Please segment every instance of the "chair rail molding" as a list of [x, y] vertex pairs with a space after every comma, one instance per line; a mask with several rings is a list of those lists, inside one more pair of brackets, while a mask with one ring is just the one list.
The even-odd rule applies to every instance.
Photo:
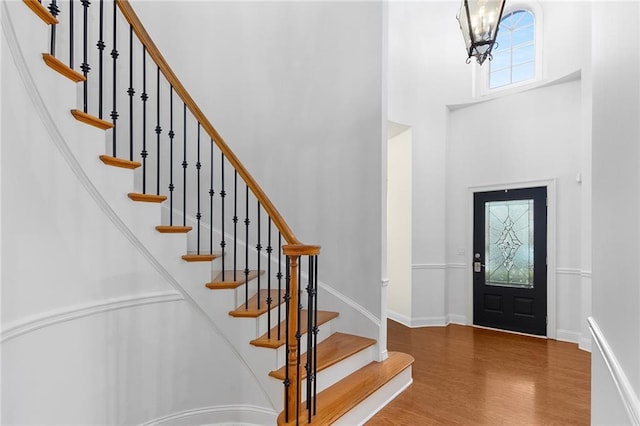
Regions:
[[131, 295], [75, 305], [35, 315], [19, 320], [10, 323], [5, 326], [0, 334], [0, 344], [17, 337], [40, 329], [61, 323], [74, 320], [109, 311], [129, 308], [146, 305], [179, 301], [183, 301], [184, 297], [180, 293], [173, 291], [167, 292], [157, 292], [135, 295]]

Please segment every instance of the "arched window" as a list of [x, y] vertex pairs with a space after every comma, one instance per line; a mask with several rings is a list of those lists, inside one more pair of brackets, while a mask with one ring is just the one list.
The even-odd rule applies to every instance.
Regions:
[[492, 89], [533, 79], [536, 73], [536, 47], [535, 20], [532, 12], [525, 10], [514, 10], [503, 17], [500, 23], [496, 41], [497, 45], [493, 51], [493, 58], [490, 63], [489, 76], [489, 88]]

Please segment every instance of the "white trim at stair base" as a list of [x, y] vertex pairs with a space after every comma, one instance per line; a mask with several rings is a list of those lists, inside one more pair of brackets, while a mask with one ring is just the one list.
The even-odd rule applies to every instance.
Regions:
[[399, 313], [395, 312], [391, 310], [387, 309], [387, 316], [388, 318], [408, 327], [413, 328], [433, 326], [445, 326], [450, 323], [449, 318], [444, 316], [440, 317], [423, 317], [411, 318]]
[[183, 296], [179, 293], [175, 292], [154, 292], [140, 295], [134, 295], [103, 300], [96, 302], [89, 302], [68, 307], [21, 319], [8, 324], [3, 329], [0, 335], [0, 342], [4, 342], [25, 334], [47, 327], [61, 323], [105, 312], [134, 307], [153, 304], [180, 301], [184, 300]]
[[409, 366], [371, 395], [332, 424], [338, 426], [345, 426], [362, 425], [388, 404], [413, 383], [412, 374], [412, 367]]
[[640, 400], [638, 396], [635, 392], [624, 371], [596, 321], [593, 317], [589, 317], [587, 320], [594, 341], [606, 364], [624, 405], [630, 420], [633, 425], [640, 425]]
[[275, 424], [277, 419], [277, 413], [271, 409], [249, 405], [222, 405], [192, 409], [170, 414], [156, 419], [151, 420], [140, 425], [141, 426], [174, 425], [173, 426], [198, 424], [202, 425], [206, 424], [227, 425], [241, 426], [258, 425]]

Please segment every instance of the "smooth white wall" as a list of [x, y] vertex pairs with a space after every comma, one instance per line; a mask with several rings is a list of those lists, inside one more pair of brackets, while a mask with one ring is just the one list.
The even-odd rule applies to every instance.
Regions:
[[640, 420], [640, 332], [640, 271], [638, 265], [640, 254], [640, 152], [638, 148], [640, 137], [639, 121], [640, 113], [640, 35], [639, 30], [640, 14], [638, 2], [594, 2], [592, 40], [593, 48], [593, 323], [601, 330], [601, 334], [593, 333], [599, 350], [594, 349], [592, 367], [592, 424], [609, 424], [625, 417], [625, 404], [636, 416], [627, 416], [628, 424], [638, 424]]
[[[459, 263], [471, 264], [462, 256], [456, 253], [461, 250], [471, 254], [470, 236], [473, 232], [470, 213], [472, 207], [471, 198], [474, 187], [483, 186], [507, 187], [517, 183], [555, 180], [556, 195], [556, 217], [548, 217], [556, 225], [555, 258], [548, 263], [550, 268], [558, 264], [555, 271], [557, 307], [549, 306], [550, 314], [557, 314], [555, 328], [550, 334], [564, 340], [579, 341], [581, 326], [580, 280], [581, 250], [581, 199], [583, 186], [576, 181], [576, 174], [581, 171], [581, 157], [575, 153], [581, 151], [581, 83], [579, 79], [503, 97], [453, 110], [450, 115], [447, 149], [447, 206], [448, 216], [447, 229], [449, 252]], [[465, 268], [450, 268], [447, 283], [449, 294], [449, 313], [456, 317], [463, 316], [471, 323], [469, 302], [472, 294], [470, 265]]]
[[453, 99], [466, 96], [472, 91], [468, 67], [465, 63], [464, 46], [455, 18], [460, 3], [443, 1], [439, 2], [389, 2], [389, 119], [411, 126], [413, 139], [412, 148], [412, 206], [412, 325], [441, 324], [445, 322], [445, 273], [446, 269], [445, 232], [446, 213], [444, 203], [445, 198], [446, 104]]
[[[153, 38], [193, 97], [275, 204], [298, 238], [305, 243], [322, 245], [319, 279], [358, 304], [371, 317], [363, 322], [359, 313], [353, 318], [346, 309], [340, 320], [345, 328], [376, 337], [381, 315], [382, 246], [381, 241], [382, 219], [382, 147], [387, 138], [382, 133], [382, 28], [383, 10], [381, 2], [178, 2], [135, 2], [135, 7]], [[188, 18], [190, 23], [178, 32], [165, 30]], [[331, 304], [331, 295], [323, 298]]]

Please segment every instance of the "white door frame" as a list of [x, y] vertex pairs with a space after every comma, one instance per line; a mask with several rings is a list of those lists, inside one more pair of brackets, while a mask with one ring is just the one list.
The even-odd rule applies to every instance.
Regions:
[[[466, 253], [473, 253], [473, 196], [475, 192], [483, 192], [507, 189], [516, 189], [534, 187], [546, 187], [547, 193], [547, 334], [548, 338], [556, 339], [556, 300], [557, 296], [556, 283], [556, 179], [551, 179], [517, 182], [468, 187], [467, 202], [467, 248]], [[465, 291], [465, 300], [467, 325], [473, 325], [473, 286], [472, 263], [469, 258], [466, 263], [467, 273]]]

